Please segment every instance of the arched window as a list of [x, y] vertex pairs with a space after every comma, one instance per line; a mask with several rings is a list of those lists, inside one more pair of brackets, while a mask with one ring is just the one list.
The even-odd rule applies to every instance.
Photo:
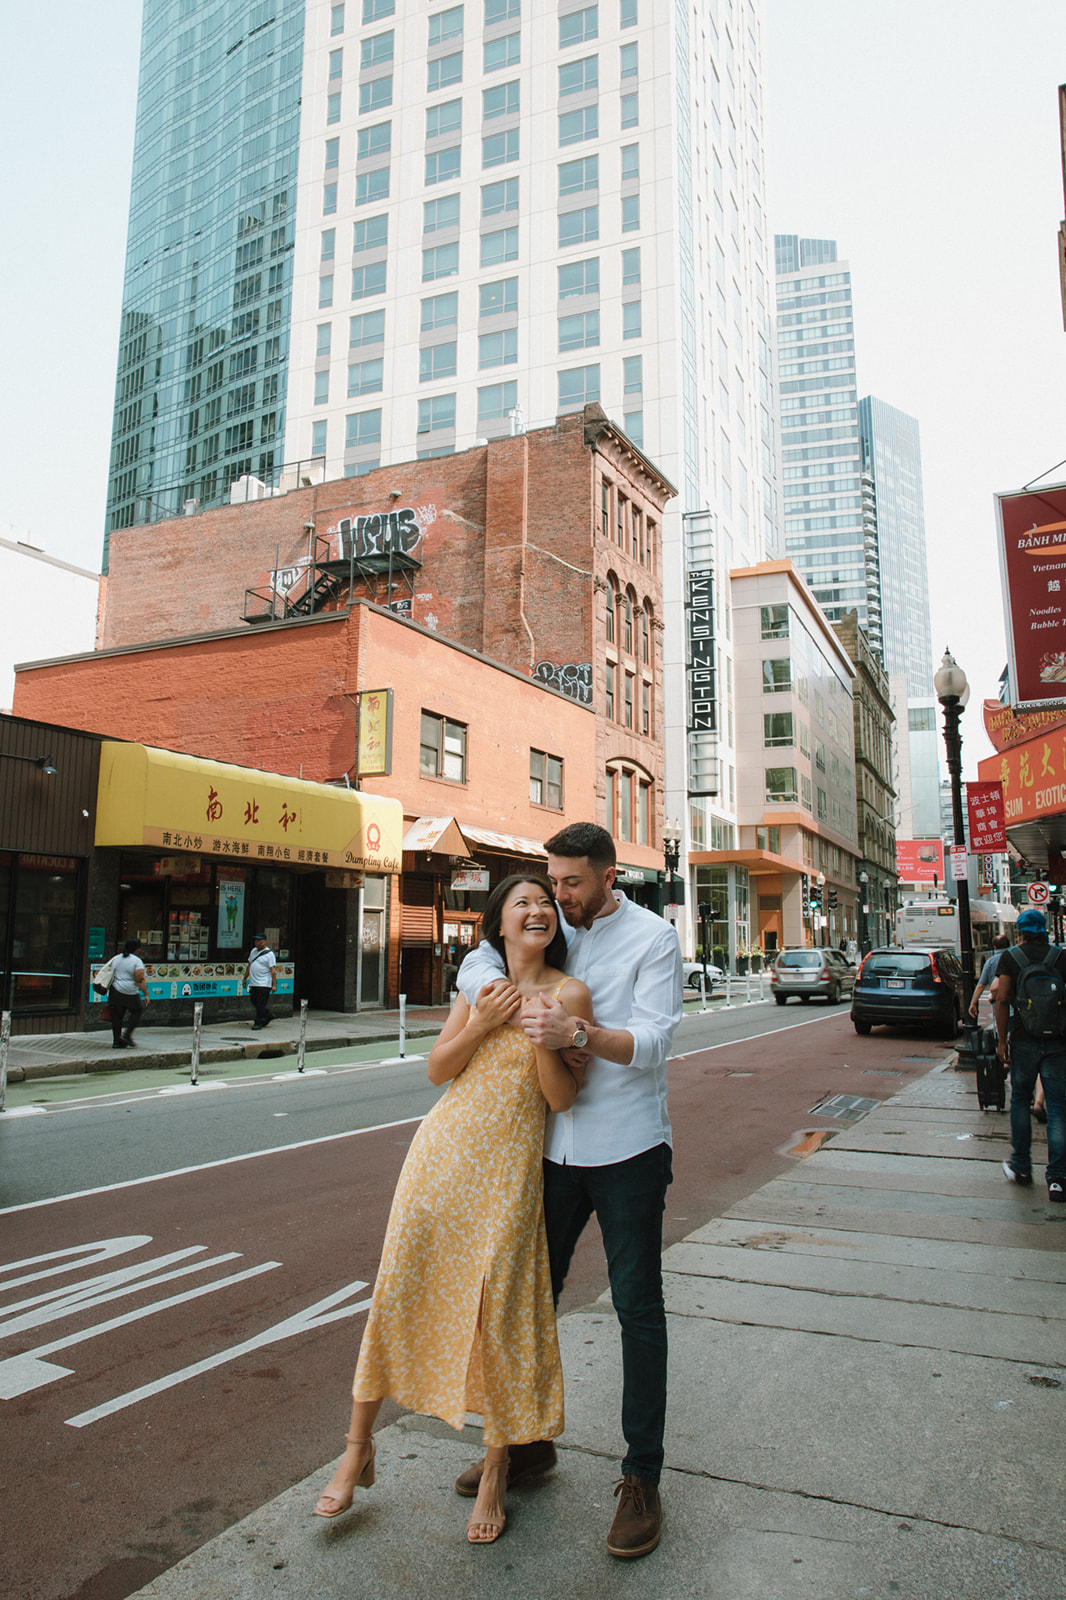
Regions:
[[606, 596], [606, 639], [608, 643], [615, 643], [616, 629], [615, 616], [617, 604], [617, 594], [614, 579], [609, 577], [607, 581]]
[[650, 605], [646, 600], [641, 613], [642, 621], [642, 647], [641, 651], [643, 663], [647, 665], [651, 664], [650, 621]]
[[628, 654], [633, 655], [633, 612], [634, 608], [632, 591], [626, 589], [622, 601], [623, 610], [622, 633], [622, 648]]
[[650, 775], [640, 769], [617, 761], [609, 766], [606, 773], [609, 828], [614, 837], [620, 841], [648, 845], [654, 843], [654, 786]]

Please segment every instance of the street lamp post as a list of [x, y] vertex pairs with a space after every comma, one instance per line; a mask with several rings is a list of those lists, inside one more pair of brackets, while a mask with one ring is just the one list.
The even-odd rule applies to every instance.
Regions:
[[680, 824], [675, 821], [668, 821], [664, 823], [662, 835], [664, 862], [666, 874], [666, 903], [673, 903], [673, 882], [680, 860], [681, 830]]
[[858, 879], [860, 890], [860, 954], [865, 956], [868, 939], [868, 919], [869, 905], [867, 899], [869, 876], [864, 869], [859, 872]]
[[[951, 788], [954, 844], [960, 847], [965, 847], [961, 784], [961, 737], [959, 726], [961, 712], [968, 698], [969, 686], [965, 673], [946, 648], [942, 662], [934, 677], [935, 692], [944, 710], [944, 735]], [[968, 1012], [975, 981], [968, 879], [962, 878], [957, 881], [961, 956], [964, 990], [963, 1011]]]

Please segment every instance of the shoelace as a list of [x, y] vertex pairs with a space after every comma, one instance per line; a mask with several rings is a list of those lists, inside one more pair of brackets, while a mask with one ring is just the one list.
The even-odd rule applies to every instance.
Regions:
[[647, 1510], [645, 1491], [642, 1480], [623, 1477], [616, 1485], [613, 1492], [615, 1497], [621, 1496], [619, 1507], [620, 1512], [626, 1505], [628, 1499], [633, 1501], [633, 1510], [639, 1515], [645, 1515]]

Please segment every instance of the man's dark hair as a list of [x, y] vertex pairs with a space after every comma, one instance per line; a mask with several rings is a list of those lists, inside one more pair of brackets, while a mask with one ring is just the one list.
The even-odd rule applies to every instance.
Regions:
[[546, 878], [533, 874], [513, 874], [504, 879], [490, 891], [481, 920], [481, 936], [497, 951], [506, 966], [506, 949], [501, 930], [503, 907], [511, 891], [520, 884], [531, 884], [542, 890], [550, 901], [556, 920], [556, 933], [544, 952], [545, 965], [559, 969], [564, 967], [567, 954], [567, 942], [562, 930], [551, 887]]
[[128, 939], [124, 942], [122, 954], [127, 955], [133, 954], [141, 948], [141, 942], [137, 939]]
[[999, 934], [992, 940], [992, 948], [996, 950], [1004, 950], [1010, 948], [1010, 940], [1008, 935], [1004, 934]]
[[587, 857], [591, 866], [602, 868], [616, 865], [616, 853], [613, 839], [606, 829], [594, 823], [584, 822], [566, 826], [543, 844], [549, 855], [574, 858]]

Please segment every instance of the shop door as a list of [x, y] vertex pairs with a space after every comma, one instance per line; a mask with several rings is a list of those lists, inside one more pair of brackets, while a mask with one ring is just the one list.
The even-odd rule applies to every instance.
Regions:
[[362, 918], [360, 984], [360, 1008], [379, 1007], [383, 1004], [384, 990], [386, 923], [384, 910], [371, 909], [364, 906]]
[[323, 874], [299, 876], [299, 935], [295, 961], [296, 1000], [307, 999], [310, 1008], [341, 1011], [345, 1010], [345, 971], [347, 947], [346, 912], [346, 890], [327, 888]]

